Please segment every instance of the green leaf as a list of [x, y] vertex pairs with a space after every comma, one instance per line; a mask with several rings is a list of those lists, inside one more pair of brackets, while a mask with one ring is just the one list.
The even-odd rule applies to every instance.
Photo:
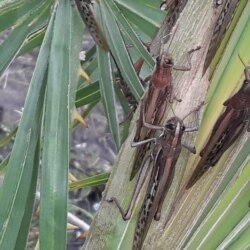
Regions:
[[[36, 149], [39, 137], [43, 107], [43, 103], [46, 84], [45, 80], [47, 68], [52, 31], [53, 17], [38, 58], [36, 67], [31, 82], [29, 91], [26, 100], [24, 110], [16, 137], [12, 152], [8, 165], [8, 170], [5, 175], [4, 182], [0, 194], [0, 199], [6, 201], [1, 203], [0, 216], [0, 249], [14, 249], [18, 239], [19, 239], [19, 234], [22, 226], [26, 225], [23, 229], [26, 233], [32, 213], [30, 208], [34, 199], [31, 195], [35, 196], [35, 191], [37, 176], [38, 163], [36, 159]], [[29, 208], [26, 214], [27, 205]]]
[[40, 8], [44, 6], [48, 1], [38, 2], [34, 0], [27, 1], [25, 0], [21, 0], [15, 1], [17, 0], [11, 1], [2, 1], [0, 4], [0, 32], [8, 28], [19, 23], [21, 19], [26, 18], [35, 10]]
[[111, 71], [111, 67], [110, 58], [108, 54], [108, 53], [101, 51], [101, 49], [97, 49], [98, 55], [98, 64], [103, 66], [99, 68], [100, 79], [99, 81], [102, 100], [105, 109], [108, 122], [111, 133], [115, 144], [118, 150], [120, 147], [120, 142], [121, 144], [119, 129], [119, 125], [116, 108], [116, 104], [114, 88], [113, 83], [113, 76]]
[[139, 39], [137, 35], [132, 28], [129, 23], [120, 11], [116, 4], [112, 1], [106, 1], [108, 0], [104, 1], [110, 12], [114, 17], [126, 33], [126, 34], [130, 39], [132, 42], [132, 43], [138, 50], [141, 54], [141, 55], [149, 66], [153, 67], [155, 63], [154, 61], [147, 50], [142, 44]]
[[87, 188], [94, 187], [104, 184], [108, 181], [110, 174], [111, 173], [103, 173], [105, 174], [101, 174], [94, 176], [89, 177], [82, 180], [76, 181], [69, 184], [70, 191], [77, 189], [83, 188]]
[[46, 97], [43, 135], [44, 139], [43, 144], [41, 185], [41, 203], [40, 226], [40, 245], [41, 249], [66, 249], [66, 244], [67, 205], [68, 177], [69, 152], [71, 121], [71, 111], [73, 107], [77, 82], [77, 72], [79, 65], [78, 54], [81, 48], [82, 36], [83, 33], [82, 26], [79, 16], [71, 6], [70, 1], [65, 0], [58, 3], [55, 20], [53, 27], [53, 34], [50, 51]]
[[[194, 234], [196, 231], [196, 235], [200, 230], [199, 227], [204, 219], [205, 220], [207, 219], [206, 218], [216, 202], [222, 198], [220, 197], [227, 189], [230, 182], [244, 163], [250, 153], [250, 140], [248, 140], [243, 147], [233, 163], [231, 164], [230, 168], [227, 172], [219, 185], [215, 191], [214, 191], [206, 205], [206, 207], [202, 209], [200, 209], [199, 214], [199, 218], [192, 223], [192, 227], [189, 228], [189, 232], [187, 236], [187, 238], [184, 244], [186, 244]], [[221, 161], [217, 164], [217, 171], [218, 173], [221, 164], [219, 163], [222, 162], [226, 159], [229, 152], [227, 152], [223, 156]], [[213, 182], [215, 178], [216, 177], [210, 176], [210, 179], [206, 181], [205, 185], [211, 186], [211, 182]], [[205, 195], [207, 188], [206, 188], [201, 191], [201, 193]], [[216, 171], [215, 171], [214, 175], [217, 175]], [[201, 205], [197, 204], [198, 208]], [[191, 240], [192, 244], [194, 243]]]
[[13, 130], [10, 134], [6, 136], [1, 140], [0, 141], [0, 147], [2, 147], [6, 145], [14, 136], [15, 138], [15, 136], [17, 132], [17, 129], [19, 128], [17, 128]]
[[6, 156], [4, 160], [3, 158], [3, 160], [0, 164], [0, 176], [6, 169], [9, 161], [10, 155], [10, 154]]
[[[33, 174], [31, 177], [31, 181], [27, 195], [27, 201], [24, 212], [19, 231], [18, 237], [16, 241], [15, 249], [26, 249], [27, 239], [30, 227], [31, 216], [33, 212], [34, 203], [37, 184], [38, 170], [38, 168], [34, 168]], [[38, 143], [36, 147], [36, 150], [34, 160], [34, 165], [39, 166], [40, 158], [40, 144]]]
[[144, 91], [144, 90], [131, 62], [126, 46], [120, 32], [119, 28], [116, 23], [115, 19], [110, 15], [108, 10], [106, 6], [101, 2], [101, 8], [104, 22], [106, 30], [108, 35], [107, 38], [113, 55], [122, 75], [136, 99], [139, 101]]
[[190, 243], [187, 247], [187, 249], [196, 249], [197, 247], [202, 248], [206, 246], [210, 249], [215, 249], [235, 227], [247, 214], [249, 211], [249, 207], [247, 201], [250, 197], [249, 195], [250, 181], [248, 177], [250, 173], [250, 162], [235, 182], [233, 186], [228, 188], [224, 193], [220, 199], [220, 202], [211, 210], [209, 215], [201, 226], [197, 231]]
[[18, 54], [18, 56], [23, 54], [31, 52], [34, 48], [40, 47], [43, 41], [45, 33], [45, 31], [47, 27], [47, 24], [46, 26], [41, 28], [31, 35], [29, 35], [28, 40], [27, 38], [24, 44]]
[[149, 37], [151, 38], [155, 36], [166, 14], [162, 11], [160, 9], [160, 5], [162, 2], [161, 0], [151, 1], [143, 1], [123, 0], [116, 0], [117, 4], [118, 4], [121, 11], [124, 15], [130, 22], [134, 24], [134, 28], [136, 28], [136, 31], [140, 32], [140, 34], [145, 34]]
[[40, 5], [40, 7], [36, 9], [28, 15], [13, 29], [11, 33], [4, 41], [1, 45], [0, 48], [0, 55], [1, 53], [0, 62], [0, 76], [4, 71], [9, 65], [18, 53], [25, 42], [25, 39], [32, 33], [44, 26], [47, 21], [48, 15], [50, 11], [50, 4], [49, 4], [45, 1], [44, 3]]
[[76, 98], [75, 103], [76, 107], [78, 107], [91, 103], [95, 102], [99, 102], [101, 98], [99, 86], [99, 82], [95, 82], [93, 83], [88, 85], [84, 87], [78, 89], [76, 93]]
[[247, 213], [247, 214], [240, 222], [230, 233], [217, 248], [218, 250], [227, 249], [247, 249], [247, 248], [249, 245], [250, 225], [250, 212]]
[[120, 88], [119, 88], [116, 83], [115, 87], [115, 91], [121, 105], [124, 113], [122, 124], [120, 122], [120, 127], [122, 127], [122, 143], [125, 141], [129, 134], [129, 132], [130, 122], [134, 112], [129, 105], [123, 93], [122, 93]]

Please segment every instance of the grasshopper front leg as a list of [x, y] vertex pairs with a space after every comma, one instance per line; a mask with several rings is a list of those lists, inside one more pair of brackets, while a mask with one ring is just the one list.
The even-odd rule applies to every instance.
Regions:
[[201, 49], [201, 46], [197, 46], [196, 48], [192, 49], [187, 52], [187, 56], [188, 66], [181, 66], [175, 65], [174, 64], [173, 69], [181, 71], [190, 71], [192, 66], [191, 61], [191, 54], [196, 51]]

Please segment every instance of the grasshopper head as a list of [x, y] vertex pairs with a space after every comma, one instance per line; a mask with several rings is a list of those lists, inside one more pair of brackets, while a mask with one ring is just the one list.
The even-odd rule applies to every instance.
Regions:
[[156, 58], [157, 67], [158, 66], [165, 68], [169, 68], [172, 67], [174, 63], [173, 60], [173, 59], [169, 53], [165, 52], [164, 52]]
[[250, 79], [248, 79], [246, 78], [243, 82], [242, 91], [248, 95], [250, 96]]
[[182, 120], [180, 118], [176, 117], [173, 117], [168, 120], [166, 125], [165, 126], [166, 130], [170, 133], [175, 133], [175, 131], [179, 128], [181, 132], [184, 132], [186, 128], [185, 127]]
[[246, 65], [242, 58], [241, 57], [239, 53], [238, 52], [238, 56], [242, 64], [244, 65], [245, 69], [244, 68], [245, 79], [243, 83], [243, 87], [242, 88], [244, 92], [248, 92], [249, 94], [250, 90], [249, 91], [250, 87], [250, 65]]

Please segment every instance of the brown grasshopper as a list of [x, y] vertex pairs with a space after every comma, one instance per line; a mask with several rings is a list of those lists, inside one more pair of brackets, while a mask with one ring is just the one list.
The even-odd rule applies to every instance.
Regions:
[[[143, 118], [143, 125], [149, 129], [156, 130], [163, 130], [159, 137], [147, 139], [142, 141], [132, 143], [132, 146], [139, 146], [153, 142], [153, 148], [150, 157], [150, 163], [153, 163], [153, 167], [150, 178], [149, 183], [143, 205], [138, 218], [135, 233], [133, 245], [133, 249], [141, 249], [144, 240], [151, 223], [153, 219], [159, 220], [161, 216], [161, 211], [164, 199], [171, 185], [175, 171], [175, 166], [181, 151], [182, 145], [190, 151], [190, 152], [195, 153], [195, 148], [187, 146], [181, 142], [182, 137], [184, 132], [190, 132], [197, 131], [197, 128], [186, 128], [184, 125], [183, 120], [175, 116], [168, 120], [165, 126], [159, 126], [148, 124]], [[126, 213], [123, 211], [116, 198], [112, 197], [109, 201], [112, 202], [114, 201], [122, 215], [123, 219], [126, 220], [130, 219], [138, 193], [138, 186], [141, 187], [146, 177], [141, 175], [142, 169], [140, 172], [140, 178], [137, 184], [136, 190], [133, 197], [129, 208]], [[200, 105], [195, 111], [202, 107]]]
[[250, 132], [250, 66], [246, 66], [242, 60], [239, 55], [241, 61], [245, 67], [244, 71], [245, 77], [243, 84], [237, 93], [222, 104], [227, 107], [224, 112], [217, 120], [215, 124], [210, 137], [206, 145], [203, 149], [200, 154], [201, 158], [185, 189], [191, 188], [201, 177], [209, 168], [215, 166], [225, 151], [231, 146], [244, 130], [248, 122], [247, 131]]
[[167, 10], [168, 14], [168, 23], [171, 23], [172, 28], [176, 22], [178, 18], [180, 13], [181, 13], [185, 6], [188, 0], [166, 0], [161, 3], [160, 8], [163, 10]]
[[239, 3], [239, 0], [228, 0], [220, 1], [216, 0], [215, 2], [214, 0], [214, 6], [217, 7], [221, 5], [223, 5], [219, 16], [215, 24], [211, 40], [209, 46], [204, 65], [203, 70], [203, 74], [205, 73], [215, 54], [222, 40], [231, 21], [234, 16], [236, 10]]
[[[131, 92], [127, 84], [123, 78], [115, 58], [109, 48], [107, 41], [104, 36], [97, 22], [91, 7], [91, 0], [75, 0], [77, 7], [82, 18], [90, 34], [98, 46], [104, 50], [105, 51], [109, 51], [115, 63], [119, 76], [120, 80], [119, 82], [119, 86], [125, 97], [132, 108], [133, 112], [137, 106], [138, 103], [136, 99]], [[142, 62], [139, 61], [135, 63], [134, 67], [138, 75], [142, 66]]]
[[[161, 5], [161, 9], [167, 10], [167, 15], [162, 24], [156, 36], [152, 42], [150, 46], [150, 51], [153, 56], [159, 55], [160, 52], [159, 41], [161, 41], [163, 37], [167, 37], [176, 23], [187, 2], [187, 0], [164, 0]], [[166, 38], [165, 43], [168, 42]]]
[[[118, 74], [118, 84], [131, 109], [129, 113], [126, 116], [124, 120], [125, 121], [130, 119], [135, 111], [138, 105], [138, 102], [132, 93], [127, 83], [122, 76], [122, 75], [117, 64], [114, 59], [114, 63], [115, 62]], [[139, 58], [133, 65], [134, 69], [138, 76], [139, 77], [140, 72], [144, 62], [142, 58]], [[144, 86], [144, 81], [141, 80], [141, 82]]]
[[[180, 14], [184, 8], [187, 2], [187, 0], [167, 0], [163, 1], [160, 7], [164, 7], [165, 10], [167, 10], [168, 14], [166, 18], [161, 26], [160, 30], [163, 28], [165, 32], [159, 31], [158, 34], [164, 35], [160, 38], [156, 37], [152, 43], [150, 44], [143, 43], [147, 48], [154, 56], [155, 52], [152, 51], [155, 50], [158, 46], [159, 48], [159, 40], [162, 40], [164, 36], [165, 42], [166, 43], [169, 37], [170, 32], [173, 27], [175, 24]], [[133, 97], [131, 91], [127, 88], [126, 84], [127, 83], [123, 84], [122, 78], [121, 80], [122, 90], [126, 98], [129, 102], [130, 105], [132, 102], [132, 111], [134, 112], [136, 108], [138, 103], [137, 102]], [[138, 75], [144, 62], [143, 58], [139, 58], [138, 61], [135, 62], [134, 67], [137, 73]]]
[[91, 5], [91, 0], [75, 0], [76, 5], [81, 16], [90, 34], [98, 46], [104, 50], [105, 51], [109, 51], [109, 47], [107, 42], [95, 18]]
[[[172, 87], [172, 70], [187, 71], [191, 70], [191, 54], [195, 51], [199, 50], [202, 47], [198, 46], [197, 48], [190, 50], [187, 54], [188, 66], [178, 66], [174, 64], [172, 56], [166, 52], [162, 52], [156, 59], [156, 65], [153, 73], [150, 80], [148, 91], [142, 102], [137, 128], [134, 139], [135, 142], [143, 140], [152, 137], [152, 131], [147, 128], [143, 126], [143, 115], [145, 118], [145, 122], [151, 124], [156, 125], [160, 124], [166, 109], [168, 102], [172, 102], [173, 98]], [[147, 151], [147, 144], [143, 144], [137, 151], [130, 179], [133, 179], [136, 174], [140, 168], [142, 162], [146, 151]]]

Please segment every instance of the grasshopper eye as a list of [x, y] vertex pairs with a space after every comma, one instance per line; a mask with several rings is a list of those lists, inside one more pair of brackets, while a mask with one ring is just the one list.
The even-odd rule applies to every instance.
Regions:
[[160, 62], [161, 61], [161, 57], [159, 56], [156, 57], [156, 62]]
[[250, 80], [249, 79], [245, 79], [243, 82], [242, 90], [245, 94], [246, 92], [246, 95], [249, 95], [250, 91]]
[[163, 67], [166, 68], [171, 67], [169, 66], [174, 64], [173, 63], [172, 59], [168, 58], [165, 58], [164, 61]]
[[176, 129], [176, 125], [172, 123], [170, 123], [166, 125], [166, 127], [168, 130], [172, 130], [172, 131]]
[[171, 62], [171, 60], [167, 58], [164, 60], [165, 65], [166, 64], [170, 64]]
[[186, 127], [185, 126], [181, 126], [181, 131], [185, 131]]

